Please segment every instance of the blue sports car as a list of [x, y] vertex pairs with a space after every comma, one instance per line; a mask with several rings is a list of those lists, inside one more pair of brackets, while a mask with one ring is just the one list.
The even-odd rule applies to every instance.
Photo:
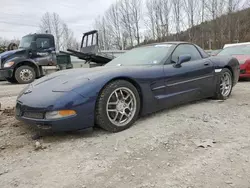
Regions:
[[57, 72], [44, 77], [37, 80], [25, 88], [20, 94], [17, 99], [16, 110], [16, 117], [17, 119], [37, 126], [42, 129], [49, 129], [53, 131], [70, 131], [79, 130], [92, 127], [96, 125], [110, 132], [118, 132], [128, 128], [141, 116], [177, 105], [205, 98], [212, 98], [223, 100], [227, 99], [230, 95], [233, 87], [238, 82], [239, 76], [239, 63], [237, 59], [228, 56], [222, 57], [210, 57], [198, 46], [192, 43], [178, 42], [168, 42], [139, 47], [129, 51], [101, 67], [81, 69], [74, 69]]

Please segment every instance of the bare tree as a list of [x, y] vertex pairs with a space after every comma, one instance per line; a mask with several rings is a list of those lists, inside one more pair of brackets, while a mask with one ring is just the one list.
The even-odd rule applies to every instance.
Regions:
[[179, 34], [181, 30], [180, 26], [181, 22], [181, 16], [182, 4], [181, 0], [173, 0], [173, 12], [174, 10], [173, 14], [176, 26], [176, 36], [177, 38], [175, 39], [179, 40]]
[[5, 46], [6, 48], [7, 44], [8, 46], [11, 41], [7, 39], [3, 38], [0, 37], [0, 46]]
[[52, 27], [53, 29], [56, 42], [56, 46], [58, 50], [60, 50], [62, 46], [62, 42], [61, 39], [63, 35], [63, 26], [62, 28], [63, 23], [60, 18], [58, 14], [57, 13], [53, 13], [52, 18]]
[[75, 39], [77, 38], [74, 38], [70, 41], [69, 46], [68, 48], [74, 50], [80, 50], [80, 43]]
[[146, 25], [149, 29], [151, 33], [152, 37], [151, 35], [152, 39], [156, 40], [155, 39], [156, 37], [155, 24], [154, 9], [154, 1], [156, 0], [148, 0], [146, 1], [147, 15], [149, 19], [149, 24], [146, 20]]
[[119, 49], [123, 49], [122, 40], [122, 35], [119, 13], [119, 8], [117, 3], [116, 3], [112, 5], [111, 6], [106, 13], [106, 16], [105, 16], [107, 27], [109, 30], [110, 39], [113, 39], [114, 41], [114, 45]]
[[129, 36], [130, 46], [134, 46], [133, 43], [134, 36], [133, 38], [132, 20], [131, 7], [130, 0], [120, 0], [119, 3], [120, 17], [121, 15], [120, 19], [122, 28], [127, 32]]
[[46, 32], [51, 34], [52, 32], [52, 26], [51, 19], [52, 21], [51, 14], [48, 12], [46, 12], [43, 16], [41, 20], [40, 29], [42, 32]]
[[64, 49], [70, 48], [71, 47], [71, 43], [74, 38], [72, 30], [69, 29], [66, 23], [63, 22], [60, 17], [57, 13], [51, 13], [53, 14], [46, 12], [48, 13], [45, 13], [41, 20], [40, 27], [40, 32], [43, 33], [49, 33], [54, 35], [55, 39], [56, 47], [58, 51]]
[[164, 23], [162, 24], [163, 28], [163, 33], [162, 31], [163, 37], [167, 37], [169, 34], [169, 23], [170, 17], [172, 6], [172, 1], [170, 0], [162, 0], [163, 8], [163, 15], [164, 19], [163, 21]]
[[[205, 16], [205, 0], [202, 0], [201, 4], [200, 8], [201, 6], [201, 23], [203, 24]], [[205, 28], [201, 27], [201, 40], [202, 48], [206, 47], [205, 46], [204, 41], [204, 29]]]
[[97, 30], [98, 30], [99, 34], [98, 41], [99, 45], [99, 49], [102, 50], [107, 50], [111, 49], [112, 45], [111, 44], [112, 38], [111, 40], [109, 33], [108, 35], [107, 23], [104, 17], [98, 17], [95, 21], [95, 25], [94, 25]]
[[161, 26], [162, 28], [161, 24], [162, 26], [161, 22], [160, 24], [162, 17], [161, 2], [159, 1], [158, 1], [155, 0], [154, 3], [153, 7], [155, 19], [156, 29], [157, 40], [160, 41], [161, 39]]
[[[232, 42], [235, 40], [237, 41], [239, 40], [238, 35], [236, 32], [239, 30], [237, 30], [240, 25], [239, 24], [239, 18], [233, 19], [233, 13], [237, 11], [238, 9], [239, 11], [240, 3], [243, 1], [241, 0], [227, 0], [228, 6], [228, 15], [227, 19], [228, 17], [227, 23], [229, 27], [228, 30], [228, 36], [229, 40], [227, 41]], [[236, 28], [234, 27], [237, 26]]]
[[169, 33], [169, 22], [171, 10], [171, 6], [172, 6], [171, 0], [148, 0], [146, 5], [148, 14], [148, 20], [149, 18], [150, 27], [149, 27], [152, 33], [154, 39], [156, 38], [159, 40], [161, 40], [167, 37]]
[[[208, 46], [217, 48], [222, 46], [226, 42], [233, 41], [243, 35], [241, 32], [240, 18], [233, 14], [237, 11], [250, 6], [250, 0], [138, 0], [117, 0], [108, 10], [97, 27], [101, 34], [100, 40], [106, 50], [113, 48], [120, 49], [133, 47], [135, 40], [137, 44], [149, 42], [172, 40], [189, 40], [200, 45], [204, 48]], [[143, 20], [146, 27], [141, 27], [141, 15], [145, 15]], [[245, 28], [244, 34], [248, 31], [246, 27]], [[140, 8], [144, 5], [144, 9]], [[140, 34], [141, 31], [145, 34]], [[144, 12], [141, 10], [147, 10]]]
[[7, 47], [10, 43], [14, 43], [15, 44], [18, 46], [20, 42], [20, 40], [18, 38], [8, 39], [0, 37], [0, 46], [2, 46]]
[[69, 29], [67, 25], [67, 24], [64, 23], [63, 26], [63, 47], [61, 47], [65, 50], [70, 49], [75, 49], [76, 47], [76, 39], [74, 38], [72, 30]]
[[140, 31], [139, 25], [140, 27], [141, 11], [141, 0], [130, 0], [131, 16], [132, 27], [134, 32], [134, 35], [137, 41], [138, 46], [140, 43], [140, 33], [139, 29]]
[[189, 31], [189, 40], [192, 41], [193, 41], [195, 33], [194, 28], [195, 24], [195, 20], [198, 16], [198, 9], [200, 4], [200, 0], [183, 0], [184, 9], [187, 16], [188, 22], [188, 28], [190, 28]]

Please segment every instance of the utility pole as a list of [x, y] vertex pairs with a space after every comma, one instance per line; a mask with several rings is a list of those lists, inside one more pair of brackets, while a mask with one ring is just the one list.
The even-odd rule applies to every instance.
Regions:
[[[202, 0], [202, 24], [204, 21], [204, 14], [205, 4], [205, 0]], [[201, 25], [202, 35], [202, 47], [204, 50], [204, 30], [203, 25]]]
[[213, 40], [210, 38], [208, 42], [209, 46], [210, 51], [212, 48], [212, 44]]

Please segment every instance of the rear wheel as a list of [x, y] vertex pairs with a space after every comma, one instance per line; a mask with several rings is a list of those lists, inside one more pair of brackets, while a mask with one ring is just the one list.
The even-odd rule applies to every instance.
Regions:
[[112, 82], [105, 87], [101, 93], [97, 102], [96, 111], [96, 121], [97, 125], [106, 130], [110, 132], [119, 132], [124, 130], [130, 127], [136, 120], [138, 116], [140, 108], [140, 97], [137, 90], [131, 83], [124, 80], [119, 80]]
[[215, 99], [224, 100], [226, 100], [231, 94], [233, 86], [233, 79], [232, 74], [230, 70], [226, 68], [224, 68], [221, 73], [220, 78], [219, 77], [220, 81], [218, 83], [216, 91]]
[[18, 83], [22, 84], [26, 84], [30, 83], [34, 81], [36, 77], [36, 75], [35, 71], [32, 67], [24, 65], [25, 66], [18, 67], [15, 72], [15, 77]]

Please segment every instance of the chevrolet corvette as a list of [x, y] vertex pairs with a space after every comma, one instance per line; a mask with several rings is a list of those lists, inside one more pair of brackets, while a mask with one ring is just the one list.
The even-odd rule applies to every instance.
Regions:
[[17, 99], [15, 114], [17, 119], [40, 128], [55, 131], [74, 131], [92, 127], [96, 125], [110, 132], [117, 132], [125, 130], [134, 124], [138, 117], [177, 105], [186, 103], [197, 100], [208, 98], [214, 98], [220, 100], [226, 100], [230, 95], [239, 78], [240, 68], [238, 60], [230, 56], [214, 56], [210, 57], [198, 46], [192, 43], [178, 42], [169, 42], [165, 43], [152, 44], [132, 49], [103, 66], [94, 68], [86, 68], [74, 69], [56, 72], [37, 80], [22, 90]]

